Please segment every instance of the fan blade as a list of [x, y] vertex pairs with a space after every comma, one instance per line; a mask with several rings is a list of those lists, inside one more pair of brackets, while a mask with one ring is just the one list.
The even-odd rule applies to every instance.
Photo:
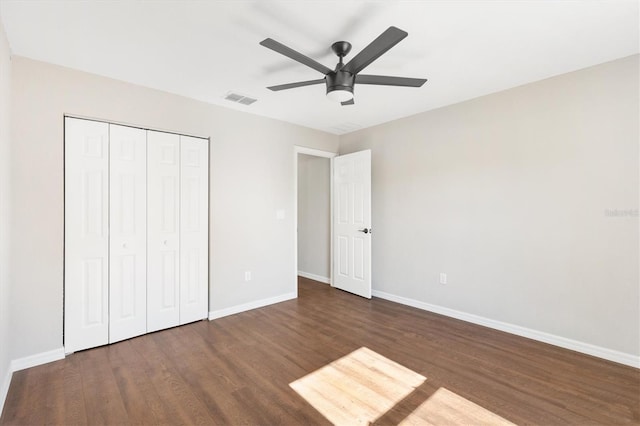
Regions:
[[260, 42], [261, 45], [277, 52], [309, 67], [320, 72], [325, 75], [333, 71], [329, 68], [302, 54], [270, 38], [268, 38]]
[[398, 43], [408, 35], [408, 33], [393, 26], [391, 26], [349, 61], [342, 69], [343, 71], [347, 71], [353, 74], [356, 74], [365, 68], [379, 57]]
[[354, 105], [355, 103], [353, 98], [347, 101], [341, 102], [342, 107], [343, 106], [350, 105]]
[[316, 79], [318, 80], [313, 80], [298, 82], [279, 85], [267, 87], [269, 89], [273, 91], [277, 91], [290, 89], [300, 87], [318, 84], [324, 83], [326, 79]]
[[360, 84], [380, 85], [395, 86], [420, 87], [428, 80], [426, 79], [411, 78], [401, 77], [386, 76], [370, 75], [356, 75], [355, 79], [355, 83]]

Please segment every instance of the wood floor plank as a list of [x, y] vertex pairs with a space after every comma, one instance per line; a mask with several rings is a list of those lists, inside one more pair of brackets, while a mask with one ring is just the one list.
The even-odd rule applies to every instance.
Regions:
[[166, 336], [175, 330], [167, 330], [163, 332], [157, 332], [143, 337], [140, 341], [139, 349], [144, 355], [147, 360], [146, 373], [150, 379], [163, 404], [173, 409], [171, 423], [190, 424], [214, 424], [203, 403], [191, 393], [190, 385], [179, 374], [174, 367], [175, 362], [180, 362], [171, 358], [162, 347]]
[[171, 412], [166, 410], [164, 405], [147, 375], [142, 373], [147, 367], [144, 357], [140, 356], [134, 349], [130, 340], [111, 345], [109, 359], [117, 385], [122, 395], [122, 399], [131, 424], [142, 424], [150, 422], [157, 424], [169, 424], [172, 418]]
[[[63, 360], [14, 373], [0, 425], [164, 424], [275, 425], [295, 425], [330, 424], [330, 418], [349, 424], [372, 422], [376, 424], [455, 424], [508, 422], [537, 425], [640, 425], [640, 370], [380, 299], [367, 300], [300, 277], [298, 299], [210, 321], [202, 321], [70, 355]], [[409, 392], [389, 388], [406, 384], [414, 373], [427, 379]], [[322, 410], [335, 410], [330, 415]]]
[[[64, 367], [63, 391], [62, 392], [64, 403], [64, 420], [60, 423], [68, 425], [81, 424], [86, 424], [88, 420], [84, 403], [84, 398], [82, 398], [82, 376], [80, 366], [79, 357], [69, 357], [62, 361], [56, 361]], [[51, 424], [58, 424], [55, 420]], [[42, 367], [49, 367], [47, 365]]]
[[[1, 421], [4, 423], [11, 424], [31, 424], [33, 417], [43, 413], [34, 413], [32, 408], [36, 403], [36, 398], [43, 397], [40, 387], [36, 389], [36, 385], [33, 378], [37, 376], [37, 372], [33, 374], [31, 370], [23, 370], [13, 373], [11, 384], [6, 399]], [[5, 407], [16, 407], [12, 410], [9, 410]]]
[[45, 403], [48, 415], [43, 420], [42, 424], [60, 424], [66, 421], [66, 411], [67, 407], [65, 402], [64, 391], [66, 371], [64, 363], [56, 361], [46, 368], [42, 377], [39, 378], [40, 385], [44, 391], [46, 396]]
[[128, 423], [128, 416], [122, 399], [122, 395], [117, 385], [113, 371], [110, 365], [109, 357], [110, 347], [96, 348], [72, 355], [80, 358], [80, 369], [82, 377], [82, 389], [84, 401], [88, 424], [108, 425]]
[[[191, 325], [182, 328], [163, 345], [163, 349], [173, 361], [173, 367], [183, 380], [190, 385], [190, 390], [204, 405], [213, 424], [230, 424], [232, 419], [242, 419], [244, 414], [236, 404], [230, 393], [242, 387], [243, 378], [237, 374], [235, 367], [226, 362], [227, 358], [217, 356], [210, 345], [205, 344], [192, 329]], [[222, 394], [219, 389], [227, 389]]]

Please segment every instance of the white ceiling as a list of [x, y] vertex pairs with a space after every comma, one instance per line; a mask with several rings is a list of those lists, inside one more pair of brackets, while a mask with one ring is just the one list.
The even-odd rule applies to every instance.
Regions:
[[[224, 106], [337, 134], [344, 133], [633, 54], [639, 53], [639, 4], [637, 0], [570, 1], [566, 0], [374, 1], [56, 1], [0, 0], [0, 12], [13, 54], [74, 68]], [[365, 73], [425, 78], [429, 80], [421, 89], [362, 85], [355, 88], [356, 105], [344, 107], [327, 101], [323, 84], [273, 93], [265, 86], [321, 78], [321, 74], [259, 45], [268, 36], [332, 68], [338, 60], [330, 50], [330, 44], [341, 39], [352, 43], [353, 49], [347, 61], [392, 24], [408, 32], [409, 36], [368, 67]], [[259, 99], [250, 106], [235, 104], [222, 98], [230, 90]]]

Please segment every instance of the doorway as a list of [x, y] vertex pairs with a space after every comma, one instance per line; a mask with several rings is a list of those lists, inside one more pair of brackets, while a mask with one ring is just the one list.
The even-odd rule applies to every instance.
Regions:
[[[295, 147], [295, 204], [296, 212], [294, 216], [296, 221], [295, 249], [296, 257], [296, 275], [323, 283], [331, 284], [332, 270], [332, 259], [331, 252], [332, 244], [331, 159], [338, 154], [302, 147]], [[295, 285], [297, 295], [297, 278]]]

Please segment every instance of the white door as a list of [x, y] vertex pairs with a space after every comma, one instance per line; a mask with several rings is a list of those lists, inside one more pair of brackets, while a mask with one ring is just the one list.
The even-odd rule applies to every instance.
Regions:
[[181, 197], [180, 210], [180, 325], [208, 317], [208, 162], [209, 158], [208, 149], [208, 140], [180, 135], [181, 157], [180, 193]]
[[109, 302], [109, 342], [112, 343], [146, 333], [147, 324], [146, 305], [146, 163], [146, 131], [141, 129], [110, 124], [110, 209], [109, 220], [110, 226], [109, 265], [110, 277]]
[[109, 314], [108, 310], [109, 274], [108, 199], [109, 159], [109, 125], [105, 123], [71, 118], [65, 118], [65, 171], [64, 186], [65, 208], [64, 273], [64, 292], [65, 352], [69, 353], [88, 348], [107, 344], [109, 340]]
[[333, 285], [338, 288], [371, 299], [371, 150], [357, 152], [333, 158], [333, 258]]
[[179, 253], [180, 236], [180, 136], [173, 134], [148, 131], [147, 136], [147, 277], [147, 330], [150, 332], [179, 325], [180, 319], [179, 269], [180, 259]]

